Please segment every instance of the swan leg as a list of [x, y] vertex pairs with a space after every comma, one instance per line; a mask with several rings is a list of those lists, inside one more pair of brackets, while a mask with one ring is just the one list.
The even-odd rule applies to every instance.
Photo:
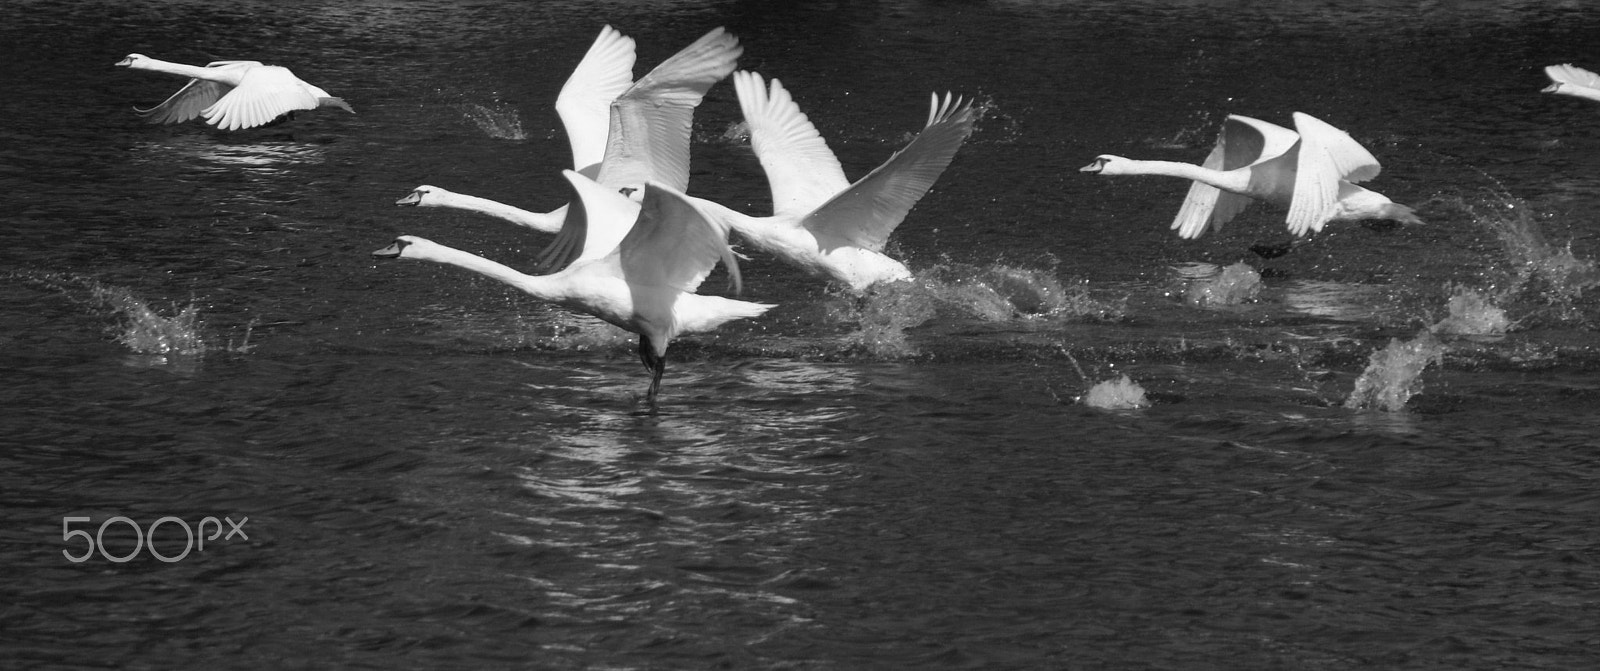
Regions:
[[665, 367], [665, 357], [655, 354], [653, 345], [647, 336], [641, 335], [639, 343], [639, 355], [644, 366], [652, 375], [652, 380], [647, 393], [647, 401], [653, 410], [656, 406], [656, 400]]

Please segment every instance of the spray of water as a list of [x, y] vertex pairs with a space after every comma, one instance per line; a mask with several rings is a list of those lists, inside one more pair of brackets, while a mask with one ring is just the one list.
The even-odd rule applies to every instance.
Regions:
[[1464, 286], [1455, 286], [1448, 301], [1448, 316], [1428, 328], [1430, 332], [1443, 334], [1489, 336], [1505, 334], [1512, 325], [1504, 309], [1494, 305], [1490, 298], [1478, 291]]
[[1242, 304], [1256, 300], [1262, 288], [1262, 280], [1259, 272], [1247, 264], [1242, 262], [1220, 268], [1213, 264], [1196, 263], [1174, 268], [1180, 288], [1175, 294], [1181, 293], [1185, 303], [1195, 307], [1206, 307]]
[[1144, 389], [1125, 374], [1118, 378], [1099, 382], [1091, 387], [1082, 399], [1084, 405], [1100, 409], [1123, 410], [1149, 407], [1150, 403], [1146, 398]]
[[1445, 348], [1431, 333], [1424, 331], [1411, 341], [1392, 339], [1387, 347], [1372, 354], [1367, 367], [1356, 381], [1353, 391], [1343, 405], [1350, 409], [1376, 409], [1388, 412], [1401, 412], [1410, 398], [1423, 390], [1421, 375], [1430, 364], [1438, 363], [1442, 365]]
[[127, 288], [104, 284], [92, 279], [56, 273], [13, 273], [12, 278], [28, 284], [59, 292], [70, 300], [106, 317], [110, 322], [107, 328], [109, 334], [133, 352], [141, 354], [200, 354], [206, 350], [198, 307], [192, 303], [181, 308], [174, 305], [171, 316], [160, 314]]
[[1555, 246], [1546, 240], [1533, 208], [1501, 190], [1490, 191], [1484, 201], [1478, 204], [1464, 203], [1464, 207], [1474, 220], [1494, 234], [1500, 243], [1509, 262], [1502, 279], [1497, 279], [1496, 302], [1505, 305], [1527, 306], [1533, 320], [1549, 320], [1561, 323], [1586, 322], [1582, 300], [1585, 292], [1600, 286], [1600, 269], [1594, 260], [1577, 258], [1570, 245]]
[[457, 104], [456, 109], [468, 120], [474, 123], [488, 136], [497, 139], [522, 140], [527, 138], [516, 108], [503, 103], [497, 103], [492, 107], [470, 102]]

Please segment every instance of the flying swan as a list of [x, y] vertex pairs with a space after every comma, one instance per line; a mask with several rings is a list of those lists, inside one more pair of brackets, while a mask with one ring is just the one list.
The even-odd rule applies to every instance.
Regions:
[[1540, 91], [1544, 93], [1560, 94], [1600, 101], [1600, 76], [1593, 72], [1569, 64], [1564, 64], [1547, 66], [1544, 71], [1552, 83]]
[[133, 108], [137, 114], [151, 123], [181, 123], [201, 116], [210, 124], [222, 130], [240, 130], [264, 125], [283, 117], [292, 117], [294, 111], [333, 107], [355, 112], [343, 99], [329, 96], [327, 92], [298, 78], [286, 67], [265, 65], [256, 61], [216, 61], [202, 67], [164, 61], [134, 53], [115, 64], [121, 67], [167, 73], [192, 78], [186, 85], [158, 106], [148, 109]]
[[976, 116], [969, 101], [934, 94], [925, 127], [912, 142], [855, 183], [848, 182], [839, 162], [815, 127], [776, 78], [767, 85], [759, 73], [740, 72], [733, 74], [735, 88], [750, 131], [751, 144], [767, 176], [772, 193], [773, 216], [753, 217], [699, 200], [711, 216], [721, 218], [750, 243], [814, 275], [835, 280], [858, 294], [874, 283], [908, 279], [912, 275], [903, 263], [881, 253], [887, 239], [943, 172], [972, 131]]
[[646, 398], [654, 410], [670, 340], [679, 333], [710, 331], [731, 320], [758, 317], [774, 306], [693, 293], [718, 261], [725, 263], [737, 292], [739, 282], [738, 263], [727, 243], [727, 228], [707, 217], [679, 191], [652, 181], [643, 185], [642, 202], [637, 202], [574, 171], [563, 171], [574, 192], [568, 226], [588, 229], [586, 245], [572, 252], [563, 268], [549, 275], [527, 275], [498, 263], [418, 237], [402, 235], [390, 245], [373, 253], [375, 257], [419, 259], [458, 266], [506, 283], [534, 297], [586, 313], [640, 336], [638, 354], [652, 378]]
[[[719, 26], [670, 58], [635, 83], [632, 78], [636, 43], [610, 26], [605, 26], [563, 87], [555, 105], [567, 133], [576, 171], [615, 189], [640, 188], [647, 179], [680, 191], [688, 188], [692, 113], [712, 86], [732, 72], [742, 51], [738, 39]], [[455, 193], [433, 185], [420, 185], [395, 204], [462, 209], [493, 216], [543, 233], [559, 232], [567, 212], [567, 206], [548, 212], [533, 212], [480, 197]]]
[[1341, 130], [1304, 113], [1295, 112], [1295, 131], [1250, 117], [1229, 115], [1216, 145], [1202, 165], [1165, 161], [1136, 160], [1104, 154], [1080, 171], [1105, 175], [1159, 175], [1195, 180], [1171, 227], [1183, 238], [1196, 239], [1207, 230], [1220, 230], [1253, 200], [1263, 200], [1288, 209], [1287, 228], [1295, 237], [1321, 230], [1331, 220], [1385, 219], [1414, 224], [1422, 223], [1410, 207], [1392, 202], [1389, 198], [1354, 184], [1378, 176], [1381, 166], [1372, 155]]

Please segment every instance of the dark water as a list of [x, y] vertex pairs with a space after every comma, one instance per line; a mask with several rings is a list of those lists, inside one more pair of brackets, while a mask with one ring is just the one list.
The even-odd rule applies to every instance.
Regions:
[[[0, 660], [6, 668], [1588, 668], [1599, 664], [1600, 298], [1591, 261], [1600, 256], [1600, 104], [1539, 94], [1547, 63], [1600, 67], [1600, 14], [1583, 2], [1284, 2], [1165, 1], [846, 3], [793, 8], [782, 3], [12, 2], [0, 32], [0, 185], [6, 196], [0, 263], [0, 441]], [[674, 343], [659, 416], [639, 412], [646, 379], [627, 339], [454, 268], [370, 259], [395, 234], [417, 234], [518, 266], [530, 262], [545, 240], [475, 214], [394, 208], [392, 201], [424, 182], [540, 210], [557, 206], [567, 146], [550, 105], [569, 69], [606, 21], [639, 40], [641, 72], [717, 24], [744, 39], [742, 66], [783, 80], [855, 177], [884, 160], [924, 119], [929, 90], [977, 95], [986, 114], [954, 165], [896, 234], [892, 251], [920, 273], [917, 285], [848, 300], [755, 252], [744, 266], [746, 296], [781, 306], [766, 317]], [[1426, 227], [1335, 225], [1291, 254], [1264, 262], [1247, 248], [1283, 240], [1281, 211], [1256, 207], [1221, 234], [1184, 242], [1166, 230], [1187, 185], [1163, 178], [1100, 178], [1076, 171], [1101, 153], [1198, 162], [1228, 112], [1285, 122], [1300, 110], [1348, 130], [1386, 165], [1371, 187], [1419, 210]], [[111, 67], [130, 51], [183, 62], [250, 58], [279, 63], [352, 103], [359, 115], [319, 111], [274, 128], [232, 133], [143, 125], [128, 108], [160, 102], [179, 81]], [[720, 85], [698, 112], [692, 192], [756, 214], [769, 208], [763, 174], [741, 138], [732, 87]], [[1388, 382], [1397, 369], [1368, 370], [1369, 356], [1394, 342], [1415, 343], [1469, 291], [1505, 312], [1507, 335], [1439, 336], [1403, 408], [1346, 408], [1358, 380]], [[1216, 307], [1186, 303], [1174, 267], [1241, 261], [1265, 275], [1257, 302]], [[1074, 403], [1089, 384], [1126, 374], [1149, 394], [1150, 408], [1109, 412]], [[243, 528], [177, 560], [190, 527], [210, 515]], [[69, 562], [97, 532], [111, 557], [129, 556], [142, 529], [170, 516], [131, 560]]]

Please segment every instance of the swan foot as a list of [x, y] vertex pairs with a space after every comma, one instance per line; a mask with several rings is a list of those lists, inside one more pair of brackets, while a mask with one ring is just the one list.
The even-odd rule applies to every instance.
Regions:
[[665, 367], [665, 357], [655, 353], [653, 344], [648, 336], [641, 335], [639, 343], [639, 355], [644, 366], [652, 375], [652, 379], [646, 395], [646, 401], [649, 405], [651, 414], [655, 414], [657, 409], [657, 398]]

